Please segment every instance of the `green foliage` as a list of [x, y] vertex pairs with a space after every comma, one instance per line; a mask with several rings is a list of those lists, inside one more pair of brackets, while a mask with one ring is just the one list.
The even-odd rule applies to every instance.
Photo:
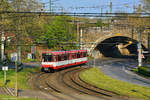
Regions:
[[83, 72], [80, 74], [80, 78], [86, 82], [91, 84], [97, 87], [107, 90], [112, 91], [120, 95], [136, 98], [143, 98], [147, 100], [149, 100], [150, 98], [150, 88], [148, 87], [144, 87], [142, 86], [129, 83], [114, 79], [106, 75], [101, 71], [100, 70], [99, 68], [95, 67], [93, 68], [92, 68]]
[[146, 60], [147, 63], [150, 63], [150, 58], [149, 56]]
[[40, 60], [37, 59], [27, 59], [27, 62], [36, 62]]
[[132, 71], [137, 73], [139, 71], [137, 70], [139, 69], [135, 68], [133, 69], [132, 70]]
[[99, 19], [96, 24], [97, 27], [102, 27], [103, 25], [102, 21], [103, 20]]
[[147, 12], [149, 12], [150, 10], [149, 4], [150, 6], [150, 1], [148, 0], [142, 0], [142, 1], [144, 5], [144, 8], [143, 6], [142, 11]]
[[[46, 40], [47, 43], [49, 48], [53, 48], [59, 45], [57, 44], [59, 43], [68, 42], [75, 41], [76, 39], [76, 35], [74, 34], [75, 32], [74, 33], [75, 28], [73, 24], [69, 23], [68, 21], [70, 18], [66, 16], [57, 16], [55, 20], [50, 24], [46, 24], [45, 27], [46, 32], [44, 36], [40, 37], [44, 39], [42, 40]], [[64, 49], [66, 48], [65, 46]]]
[[139, 67], [138, 69], [138, 73], [143, 75], [146, 76], [150, 77], [150, 68], [146, 67]]
[[[0, 99], [3, 100], [38, 100], [36, 99], [38, 98], [32, 98], [24, 97], [20, 97], [10, 96], [4, 95], [0, 95]], [[38, 99], [39, 100], [44, 100], [42, 99]]]
[[[27, 82], [28, 82], [29, 77], [30, 79], [31, 74], [35, 72], [40, 70], [40, 67], [36, 68], [25, 68], [22, 70], [18, 72], [18, 88], [21, 89], [30, 89], [30, 88]], [[6, 85], [6, 86], [11, 88], [15, 88], [16, 78], [16, 73], [14, 69], [9, 69], [7, 72], [7, 81], [8, 81]], [[3, 80], [4, 77], [3, 74], [4, 76], [4, 72], [2, 71], [0, 71], [0, 86], [3, 86], [4, 82], [4, 78]]]

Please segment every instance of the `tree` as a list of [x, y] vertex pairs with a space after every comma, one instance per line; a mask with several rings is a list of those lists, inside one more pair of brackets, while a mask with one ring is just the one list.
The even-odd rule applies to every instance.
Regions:
[[[75, 29], [74, 25], [67, 21], [70, 19], [70, 18], [66, 16], [57, 16], [55, 20], [50, 24], [46, 24], [45, 27], [46, 32], [44, 36], [43, 37], [43, 41], [45, 38], [48, 44], [49, 49], [50, 48], [55, 48], [53, 47], [57, 46], [58, 43], [64, 42], [68, 42], [75, 41], [76, 39], [76, 35], [74, 31]], [[65, 48], [67, 48], [66, 46]]]
[[[39, 15], [32, 14], [28, 13], [29, 14], [25, 13], [23, 13], [21, 14], [17, 12], [35, 12], [40, 11], [45, 8], [43, 8], [43, 4], [37, 0], [14, 0], [9, 2], [12, 7], [16, 13], [15, 12], [12, 16], [12, 22], [11, 26], [13, 27], [14, 33], [16, 33], [16, 34], [19, 38], [23, 40], [22, 42], [25, 43], [25, 42], [32, 43], [36, 37], [35, 33], [38, 34], [42, 33], [40, 32], [42, 31], [37, 31], [40, 30], [42, 26], [43, 25], [38, 23], [41, 22], [41, 18], [40, 20]], [[27, 38], [24, 38], [25, 37]]]
[[41, 11], [41, 7], [42, 8], [42, 10], [44, 5], [40, 2], [38, 1], [40, 0], [11, 0], [10, 3], [14, 9], [16, 11], [25, 12], [29, 12], [33, 11], [31, 12], [37, 11]]
[[3, 30], [9, 30], [7, 29], [11, 27], [8, 27], [8, 24], [12, 23], [11, 22], [10, 18], [9, 20], [8, 17], [9, 15], [6, 13], [3, 12], [8, 11], [12, 11], [12, 7], [10, 5], [7, 0], [0, 0], [0, 30], [3, 31], [1, 30], [5, 31]]
[[150, 1], [148, 0], [142, 0], [144, 5], [143, 8], [142, 12], [143, 11], [146, 12], [150, 12]]

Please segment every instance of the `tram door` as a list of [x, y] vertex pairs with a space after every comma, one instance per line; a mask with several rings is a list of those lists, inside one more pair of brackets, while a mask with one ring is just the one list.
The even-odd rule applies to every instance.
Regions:
[[72, 62], [72, 60], [71, 53], [68, 53], [68, 64], [71, 64]]

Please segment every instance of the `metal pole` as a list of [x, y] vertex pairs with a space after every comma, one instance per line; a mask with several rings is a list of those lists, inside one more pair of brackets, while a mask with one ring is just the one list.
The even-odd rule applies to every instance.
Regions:
[[110, 2], [110, 13], [112, 13], [112, 2]]
[[95, 56], [94, 58], [94, 68], [95, 66]]
[[150, 53], [150, 33], [148, 31], [148, 50]]
[[51, 0], [49, 0], [49, 6], [50, 12], [52, 12], [52, 8], [51, 5], [51, 3], [52, 5]]
[[138, 10], [141, 17], [142, 10], [142, 6], [143, 5], [139, 4], [139, 9]]
[[77, 21], [77, 41], [79, 42], [80, 41], [79, 36], [79, 23]]
[[103, 9], [103, 8], [101, 8], [101, 15], [102, 17]]
[[[18, 63], [20, 66], [21, 62], [21, 48], [20, 43], [20, 39], [18, 39]], [[19, 37], [19, 36], [18, 35], [18, 37]]]
[[17, 59], [15, 63], [16, 69], [16, 96], [18, 96], [18, 82], [17, 84], [18, 76], [18, 72], [17, 74], [18, 68], [18, 63], [17, 65], [18, 60]]
[[132, 33], [131, 39], [135, 38], [134, 37], [134, 29], [133, 26], [131, 31]]
[[2, 30], [1, 39], [1, 61], [5, 60], [4, 59], [4, 40], [5, 42], [4, 32]]
[[141, 31], [140, 29], [138, 36], [139, 40], [138, 49], [138, 66], [141, 67], [142, 65], [142, 51], [141, 38]]
[[[21, 52], [20, 39], [21, 31], [20, 33], [21, 29], [20, 28], [21, 22], [20, 15], [19, 17], [18, 24], [17, 28], [18, 28], [17, 38], [18, 44], [17, 42], [18, 46], [18, 52], [17, 57], [18, 55], [17, 62], [17, 63], [21, 64]], [[18, 0], [17, 5], [17, 10], [19, 13], [20, 9], [21, 0]]]
[[6, 85], [6, 70], [4, 70], [4, 85]]
[[83, 31], [81, 27], [80, 36], [80, 49], [83, 49], [83, 43], [82, 45], [83, 35]]
[[[142, 65], [142, 51], [141, 38], [141, 34], [142, 30], [140, 29], [138, 34], [139, 42], [138, 55], [138, 66], [141, 67]], [[139, 10], [138, 8], [139, 14], [139, 16], [141, 16], [142, 8], [140, 3], [139, 5]]]

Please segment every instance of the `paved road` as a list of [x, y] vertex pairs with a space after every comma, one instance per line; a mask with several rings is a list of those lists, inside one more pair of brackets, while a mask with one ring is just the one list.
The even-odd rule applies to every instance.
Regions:
[[144, 78], [130, 71], [131, 68], [132, 70], [132, 68], [137, 66], [137, 61], [133, 60], [129, 59], [131, 60], [119, 59], [107, 59], [109, 60], [105, 59], [102, 60], [98, 59], [100, 60], [96, 60], [96, 66], [100, 66], [98, 67], [106, 74], [112, 77], [113, 78], [124, 81], [131, 83], [139, 84], [140, 85], [145, 86], [149, 86], [150, 88], [150, 80]]
[[[41, 63], [39, 62], [32, 62], [28, 63], [24, 63], [21, 65], [25, 68], [37, 67], [41, 67]], [[13, 63], [11, 64], [10, 65], [9, 63], [8, 68], [13, 68], [11, 69], [15, 68], [15, 64]], [[0, 64], [0, 70], [2, 68], [2, 64]]]

